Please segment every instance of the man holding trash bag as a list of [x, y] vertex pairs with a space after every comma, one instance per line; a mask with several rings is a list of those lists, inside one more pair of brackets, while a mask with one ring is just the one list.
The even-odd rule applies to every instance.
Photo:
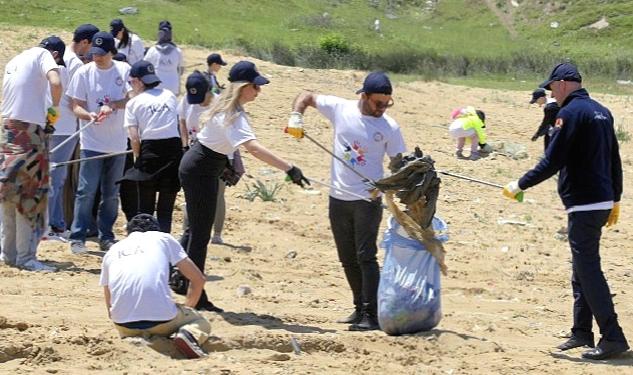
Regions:
[[[394, 157], [406, 150], [398, 123], [384, 112], [393, 105], [391, 82], [384, 72], [372, 72], [366, 77], [362, 88], [356, 92], [361, 95], [359, 100], [349, 100], [333, 96], [303, 92], [295, 99], [287, 130], [289, 134], [297, 138], [303, 138], [303, 114], [308, 106], [314, 107], [333, 124], [334, 132], [333, 154], [337, 160], [332, 160], [331, 180], [334, 188], [330, 190], [329, 215], [331, 226], [339, 257], [352, 292], [355, 311], [348, 317], [337, 322], [351, 323], [350, 330], [379, 330], [377, 319], [377, 290], [379, 282], [379, 269], [376, 257], [377, 248], [376, 243], [382, 215], [381, 199], [371, 195], [369, 183], [383, 177], [383, 159], [385, 154]], [[369, 201], [358, 199], [359, 195], [371, 199]], [[349, 194], [344, 191], [354, 192]]]
[[[502, 190], [505, 196], [513, 198], [522, 191], [547, 179], [559, 171], [558, 191], [568, 214], [568, 234], [572, 255], [572, 276], [571, 280], [574, 298], [574, 319], [571, 339], [557, 347], [562, 351], [583, 346], [594, 348], [583, 353], [583, 358], [598, 360], [609, 358], [627, 351], [629, 346], [618, 322], [609, 288], [601, 269], [599, 249], [602, 226], [615, 225], [618, 221], [620, 201], [622, 190], [622, 167], [611, 112], [589, 96], [588, 92], [582, 87], [582, 78], [575, 66], [567, 62], [556, 66], [548, 79], [540, 87], [551, 91], [560, 108], [549, 145], [542, 160], [519, 180], [510, 183]], [[595, 349], [592, 328], [592, 317], [597, 321], [602, 337]]]

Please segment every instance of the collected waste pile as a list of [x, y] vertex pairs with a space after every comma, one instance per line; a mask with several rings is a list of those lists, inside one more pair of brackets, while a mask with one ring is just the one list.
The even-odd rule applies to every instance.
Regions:
[[[440, 183], [432, 158], [416, 147], [413, 153], [405, 156], [399, 155], [390, 163], [391, 176], [376, 181], [375, 186], [385, 193], [387, 207], [393, 215], [384, 236], [383, 243], [386, 253], [378, 293], [378, 319], [382, 330], [389, 334], [395, 335], [430, 330], [438, 324], [442, 316], [440, 293], [440, 271], [446, 275], [447, 269], [444, 261], [445, 255], [443, 244], [447, 239], [445, 222], [435, 216]], [[406, 209], [402, 211], [394, 200], [394, 195]]]

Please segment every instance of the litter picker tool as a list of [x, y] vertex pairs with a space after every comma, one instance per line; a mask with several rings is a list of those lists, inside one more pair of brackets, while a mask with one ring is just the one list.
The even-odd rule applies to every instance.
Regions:
[[[333, 189], [338, 191], [358, 198], [364, 201], [369, 202], [373, 202], [372, 200], [368, 198], [358, 194], [340, 188], [328, 183], [310, 178], [306, 177], [308, 181], [312, 183]], [[382, 207], [386, 209], [387, 207], [383, 204], [382, 203]]]
[[368, 178], [359, 172], [346, 162], [321, 144], [304, 131], [303, 136], [312, 142], [327, 153], [340, 162], [347, 168], [360, 177], [363, 181], [372, 185], [376, 185], [374, 180]]
[[114, 153], [104, 154], [85, 158], [72, 160], [64, 162], [55, 163], [51, 163], [50, 169], [51, 167], [51, 169], [66, 165], [80, 162], [85, 161], [101, 159], [117, 156], [124, 155], [126, 155], [133, 152], [132, 150], [126, 150], [128, 151]]
[[[502, 185], [482, 180], [462, 175], [446, 171], [440, 170], [436, 170], [438, 173], [449, 176], [484, 185], [502, 189], [505, 187]], [[523, 191], [516, 195], [517, 202], [522, 202], [524, 197]]]
[[84, 130], [95, 123], [95, 120], [92, 120], [79, 128], [76, 132], [71, 135], [66, 139], [52, 149], [50, 151], [51, 154], [59, 149], [64, 145], [74, 138], [76, 137]]

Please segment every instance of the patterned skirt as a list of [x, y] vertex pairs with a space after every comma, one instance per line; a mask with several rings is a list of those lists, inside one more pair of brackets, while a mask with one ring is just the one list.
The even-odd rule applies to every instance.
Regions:
[[19, 213], [26, 217], [34, 228], [43, 228], [46, 224], [46, 216], [49, 185], [49, 160], [48, 137], [39, 125], [12, 119], [3, 118], [0, 130], [0, 202], [11, 202], [15, 204]]

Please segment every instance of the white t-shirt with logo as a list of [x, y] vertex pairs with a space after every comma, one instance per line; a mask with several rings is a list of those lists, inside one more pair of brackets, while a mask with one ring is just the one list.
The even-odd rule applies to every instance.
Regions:
[[100, 282], [100, 286], [108, 286], [111, 296], [111, 319], [116, 323], [126, 323], [146, 320], [151, 321], [167, 321], [173, 319], [177, 314], [177, 308], [171, 296], [169, 285], [169, 265], [176, 265], [188, 256], [178, 242], [170, 234], [154, 231], [150, 232], [133, 232], [125, 239], [113, 245], [103, 258]]
[[152, 63], [156, 70], [156, 75], [160, 78], [161, 84], [157, 87], [169, 89], [176, 95], [180, 95], [180, 75], [179, 68], [184, 66], [183, 54], [180, 48], [174, 47], [168, 54], [164, 54], [158, 51], [157, 46], [151, 46], [148, 50], [144, 58], [144, 60]]
[[[143, 59], [145, 50], [144, 46], [142, 41], [138, 35], [133, 33], [129, 33], [129, 41], [126, 47], [121, 48], [117, 48], [117, 51], [126, 55], [127, 62], [131, 65]], [[120, 41], [117, 38], [116, 41], [115, 45], [119, 46], [118, 45]]]
[[50, 92], [47, 73], [54, 69], [59, 69], [50, 51], [40, 47], [33, 47], [21, 53], [10, 60], [5, 67], [2, 90], [3, 97], [2, 106], [2, 117], [23, 121], [44, 126], [46, 122], [47, 100], [46, 91]]
[[211, 107], [209, 106], [204, 107], [199, 104], [189, 104], [185, 95], [181, 100], [178, 107], [178, 115], [180, 119], [185, 121], [185, 122], [189, 137], [189, 143], [192, 144], [197, 138], [199, 130], [199, 121], [201, 114]]
[[[54, 124], [55, 130], [54, 135], [69, 135], [76, 131], [77, 124], [76, 120], [77, 120], [72, 109], [70, 98], [63, 92], [59, 104], [59, 116], [58, 121]], [[70, 81], [69, 74], [67, 67], [62, 66], [58, 66], [61, 81], [63, 89], [67, 88]], [[46, 109], [52, 105], [52, 98], [50, 92], [50, 84], [48, 93], [47, 91]]]
[[[67, 96], [87, 102], [87, 111], [98, 113], [102, 105], [125, 99], [127, 92], [132, 90], [127, 82], [130, 70], [130, 66], [126, 63], [113, 60], [113, 65], [107, 69], [99, 69], [93, 61], [79, 68], [72, 78], [67, 92]], [[127, 142], [127, 135], [124, 126], [124, 109], [114, 109], [113, 113], [99, 124], [91, 125], [80, 133], [80, 149], [104, 153], [122, 152], [126, 150]]]
[[[383, 177], [383, 163], [385, 154], [393, 158], [399, 153], [405, 153], [406, 147], [399, 126], [396, 121], [386, 114], [380, 117], [374, 117], [361, 114], [358, 100], [349, 100], [333, 96], [318, 95], [316, 99], [316, 107], [334, 126], [334, 142], [333, 153], [361, 174], [375, 181]], [[331, 165], [331, 179], [333, 186], [369, 198], [368, 187], [359, 176], [342, 165], [340, 161], [333, 159]], [[346, 201], [359, 200], [359, 198], [332, 188], [329, 196]]]
[[142, 140], [169, 139], [167, 138], [179, 137], [177, 110], [177, 100], [175, 96], [171, 91], [157, 88], [153, 88], [145, 91], [132, 98], [126, 105], [124, 127], [138, 127], [139, 135]]
[[241, 110], [235, 119], [228, 125], [223, 125], [225, 113], [219, 113], [209, 120], [198, 134], [198, 140], [201, 144], [214, 151], [225, 155], [232, 156], [239, 146], [245, 142], [250, 140], [257, 139], [249, 124], [247, 115]]

